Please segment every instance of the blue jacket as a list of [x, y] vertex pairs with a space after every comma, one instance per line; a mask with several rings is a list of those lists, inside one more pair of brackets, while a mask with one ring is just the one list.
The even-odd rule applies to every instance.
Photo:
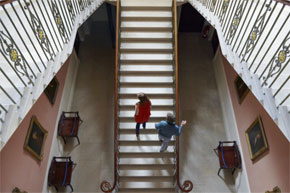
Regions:
[[182, 128], [181, 124], [179, 127], [175, 124], [170, 124], [166, 121], [162, 121], [160, 122], [155, 124], [155, 127], [158, 131], [159, 135], [164, 136], [162, 137], [170, 138], [174, 135], [176, 136], [180, 136]]

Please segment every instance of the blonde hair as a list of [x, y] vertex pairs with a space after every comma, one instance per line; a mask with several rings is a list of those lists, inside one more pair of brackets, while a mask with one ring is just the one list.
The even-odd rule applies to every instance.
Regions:
[[137, 96], [137, 98], [141, 101], [138, 103], [142, 106], [147, 102], [149, 101], [150, 102], [149, 98], [143, 93], [138, 93]]

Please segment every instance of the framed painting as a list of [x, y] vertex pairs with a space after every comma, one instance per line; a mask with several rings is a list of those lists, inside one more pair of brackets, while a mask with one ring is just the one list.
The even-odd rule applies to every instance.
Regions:
[[260, 115], [251, 125], [246, 131], [246, 138], [248, 146], [251, 159], [252, 160], [256, 159], [258, 157], [266, 151], [268, 150], [268, 145], [265, 133]]
[[27, 193], [27, 191], [22, 191], [17, 187], [15, 187], [12, 191], [12, 193]]
[[274, 187], [272, 191], [267, 191], [264, 193], [281, 193], [281, 189], [277, 186], [275, 187]]
[[237, 93], [239, 103], [240, 105], [248, 93], [249, 91], [249, 89], [245, 83], [239, 75], [235, 80], [235, 85]]
[[39, 160], [41, 161], [43, 157], [43, 152], [46, 139], [47, 135], [48, 132], [42, 127], [35, 116], [34, 115], [31, 119], [30, 124], [26, 138], [24, 146], [25, 149], [29, 152], [35, 157]]
[[59, 83], [57, 79], [56, 78], [55, 76], [48, 85], [44, 91], [49, 100], [52, 105], [54, 104], [56, 98], [59, 85]]

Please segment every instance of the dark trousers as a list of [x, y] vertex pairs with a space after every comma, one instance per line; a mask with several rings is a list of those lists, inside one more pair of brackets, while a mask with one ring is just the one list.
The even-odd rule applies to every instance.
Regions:
[[[141, 123], [136, 123], [136, 134], [139, 134], [140, 126]], [[146, 127], [146, 123], [145, 121], [142, 125], [145, 130]]]

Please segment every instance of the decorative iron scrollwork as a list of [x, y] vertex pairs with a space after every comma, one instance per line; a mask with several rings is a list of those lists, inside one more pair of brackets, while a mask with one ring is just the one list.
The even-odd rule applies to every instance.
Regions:
[[0, 31], [0, 43], [1, 47], [0, 48], [2, 53], [10, 57], [8, 58], [12, 61], [14, 70], [19, 74], [28, 78], [28, 80], [27, 84], [32, 84], [33, 86], [33, 80], [32, 82], [33, 76], [29, 74], [27, 67], [27, 65], [28, 65], [26, 61], [23, 57], [21, 53], [20, 55], [19, 52], [15, 45], [15, 43], [11, 37], [7, 35], [2, 31]]
[[79, 6], [81, 11], [85, 10], [84, 9], [84, 4], [83, 0], [78, 0]]
[[[279, 73], [282, 69], [282, 65], [284, 64], [285, 65], [289, 62], [290, 50], [290, 37], [287, 37], [286, 38], [283, 43], [280, 50], [277, 54], [277, 55], [273, 57], [270, 63], [270, 68], [267, 75], [263, 77], [264, 81], [262, 85], [265, 86], [263, 85], [267, 86], [268, 85], [267, 81], [275, 75]], [[289, 32], [288, 35], [289, 36]]]
[[67, 43], [68, 39], [67, 35], [66, 37], [65, 29], [64, 25], [63, 20], [61, 17], [59, 10], [55, 2], [55, 1], [52, 0], [51, 3], [52, 11], [57, 27], [61, 35], [65, 40], [65, 43]]
[[51, 61], [53, 59], [53, 55], [51, 45], [50, 46], [48, 38], [40, 21], [32, 12], [29, 7], [31, 5], [25, 0], [24, 0], [25, 4], [24, 9], [28, 10], [31, 20], [30, 22], [32, 26], [32, 29], [40, 43], [41, 46], [50, 56]]
[[273, 2], [270, 2], [270, 4], [265, 4], [265, 10], [261, 16], [257, 18], [253, 27], [249, 35], [248, 39], [246, 43], [246, 48], [244, 52], [244, 54], [242, 54], [242, 62], [246, 60], [245, 59], [246, 55], [250, 53], [250, 51], [254, 49], [254, 47], [257, 42], [258, 37], [260, 36], [264, 29], [265, 25], [265, 23], [264, 23], [267, 13], [272, 10], [270, 6], [271, 4]]
[[222, 12], [219, 17], [220, 20], [223, 18], [229, 6], [230, 0], [224, 0], [222, 6], [221, 10], [222, 8]]
[[66, 2], [67, 8], [69, 12], [70, 16], [72, 20], [72, 23], [74, 23], [75, 19], [76, 16], [73, 8], [72, 2], [73, 1], [69, 0], [64, 1]]
[[247, 0], [243, 0], [242, 3], [238, 2], [240, 3], [237, 8], [232, 21], [231, 24], [229, 32], [229, 36], [227, 40], [227, 42], [231, 41], [235, 34], [240, 23], [245, 7], [244, 5], [246, 1], [249, 1]]
[[210, 11], [213, 12], [216, 5], [216, 0], [212, 0], [212, 2], [211, 6]]

